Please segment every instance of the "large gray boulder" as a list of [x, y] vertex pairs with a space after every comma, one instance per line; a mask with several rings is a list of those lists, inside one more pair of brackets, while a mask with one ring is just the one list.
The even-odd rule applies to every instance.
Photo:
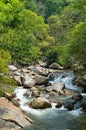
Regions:
[[49, 78], [44, 76], [39, 75], [35, 75], [35, 80], [37, 85], [44, 85], [48, 83], [49, 82]]
[[30, 75], [26, 74], [25, 75], [22, 80], [22, 83], [24, 87], [29, 88], [33, 87], [35, 85], [35, 81]]
[[52, 90], [56, 92], [60, 92], [59, 93], [65, 88], [65, 84], [63, 82], [55, 81], [52, 86]]
[[34, 72], [35, 73], [36, 73], [40, 75], [47, 76], [49, 73], [49, 69], [43, 67], [37, 66], [29, 66], [28, 69]]
[[28, 126], [31, 126], [32, 120], [28, 117], [24, 115], [24, 113], [20, 110], [21, 109], [15, 106], [9, 101], [5, 98], [1, 97], [0, 100], [0, 129], [3, 130], [20, 130]]
[[16, 71], [18, 69], [13, 65], [9, 65], [8, 68], [12, 71]]
[[40, 109], [51, 108], [52, 107], [50, 102], [45, 98], [41, 97], [40, 97], [33, 99], [33, 100], [30, 104], [31, 107], [36, 109]]

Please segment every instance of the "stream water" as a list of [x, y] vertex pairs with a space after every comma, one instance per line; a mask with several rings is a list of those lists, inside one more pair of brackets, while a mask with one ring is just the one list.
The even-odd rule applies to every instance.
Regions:
[[[52, 108], [41, 110], [36, 110], [29, 107], [24, 104], [27, 103], [27, 102], [32, 100], [31, 93], [28, 89], [23, 89], [23, 87], [20, 87], [16, 89], [15, 92], [17, 95], [17, 99], [18, 97], [21, 101], [20, 100], [20, 105], [21, 109], [22, 109], [27, 112], [28, 116], [31, 117], [31, 118], [34, 122], [32, 126], [27, 128], [24, 128], [24, 130], [86, 130], [86, 114], [80, 110], [83, 108], [79, 108], [75, 110], [69, 111], [64, 108], [64, 106], [63, 106], [60, 108], [59, 109], [55, 108], [55, 103], [52, 103]], [[72, 81], [74, 77], [74, 76], [73, 72], [69, 71], [70, 72], [59, 73], [55, 78], [53, 81], [49, 81], [53, 84], [53, 82], [57, 80], [61, 82], [64, 82], [66, 87], [66, 88], [74, 90], [81, 93], [84, 96], [86, 96], [86, 94], [82, 93], [82, 88], [77, 86], [72, 83]], [[58, 101], [60, 99], [64, 100], [70, 97], [71, 96], [61, 96], [57, 97]], [[29, 96], [30, 94], [29, 98], [26, 98], [22, 95], [26, 92], [28, 92]]]

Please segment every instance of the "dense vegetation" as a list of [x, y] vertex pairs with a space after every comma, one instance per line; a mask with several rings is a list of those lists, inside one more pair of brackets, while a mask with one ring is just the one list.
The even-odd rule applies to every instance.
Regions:
[[7, 65], [11, 62], [16, 62], [21, 65], [27, 65], [29, 64], [38, 62], [38, 61], [43, 55], [49, 61], [47, 62], [57, 61], [61, 64], [65, 65], [72, 64], [72, 61], [86, 61], [85, 54], [86, 56], [86, 0], [34, 0], [0, 0], [0, 63], [0, 72], [7, 72]]

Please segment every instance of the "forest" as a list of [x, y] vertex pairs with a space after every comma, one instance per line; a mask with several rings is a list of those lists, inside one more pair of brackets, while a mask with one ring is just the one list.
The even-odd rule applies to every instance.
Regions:
[[72, 66], [73, 63], [77, 61], [82, 62], [86, 61], [86, 0], [45, 0], [47, 1], [41, 0], [0, 0], [0, 73], [7, 73], [8, 69], [8, 65], [11, 63], [15, 63], [15, 62], [20, 65], [27, 65], [31, 64], [36, 63], [43, 57], [44, 57], [44, 59], [50, 63], [54, 61], [64, 66]]

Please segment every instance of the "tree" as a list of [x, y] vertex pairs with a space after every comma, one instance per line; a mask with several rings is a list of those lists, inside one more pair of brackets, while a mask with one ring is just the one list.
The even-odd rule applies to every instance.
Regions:
[[67, 64], [65, 65], [70, 64], [72, 64], [72, 59], [73, 57], [73, 61], [86, 61], [86, 22], [81, 22], [75, 26], [70, 33], [68, 37], [69, 37], [68, 43], [60, 49], [62, 50], [59, 57], [59, 61], [63, 64]]

